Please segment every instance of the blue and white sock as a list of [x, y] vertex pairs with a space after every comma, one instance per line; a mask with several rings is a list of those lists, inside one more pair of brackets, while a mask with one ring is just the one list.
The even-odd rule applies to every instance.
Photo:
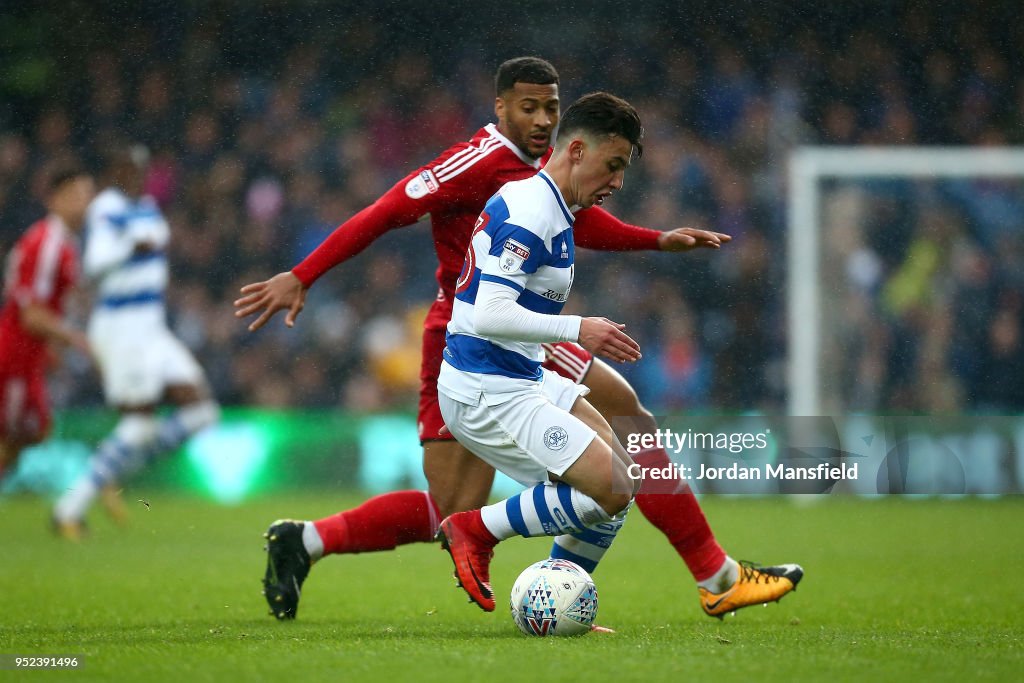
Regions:
[[149, 457], [153, 457], [176, 449], [195, 433], [217, 422], [220, 415], [219, 405], [214, 400], [206, 400], [184, 406], [159, 421]]
[[556, 537], [554, 541], [550, 556], [554, 559], [564, 559], [574, 562], [590, 573], [594, 572], [600, 562], [624, 524], [629, 507], [608, 521], [593, 525], [579, 532], [572, 532]]
[[150, 414], [131, 413], [122, 417], [112, 434], [100, 444], [90, 461], [90, 468], [58, 501], [54, 513], [58, 520], [69, 521], [81, 519], [101, 489], [120, 481], [141, 469], [156, 456], [174, 450], [195, 433], [217, 421], [219, 417], [219, 405], [211, 399], [183, 406], [163, 419]]
[[579, 533], [593, 525], [608, 522], [612, 519], [594, 499], [564, 483], [539, 484], [501, 502], [481, 508], [481, 516], [484, 524], [499, 541], [518, 535], [526, 537], [541, 536], [558, 536], [571, 533]]
[[158, 419], [148, 414], [130, 414], [122, 417], [111, 435], [100, 444], [90, 461], [89, 468], [57, 502], [54, 512], [55, 517], [61, 521], [76, 521], [82, 519], [94, 499], [101, 489], [118, 481], [140, 468], [147, 458], [158, 429]]

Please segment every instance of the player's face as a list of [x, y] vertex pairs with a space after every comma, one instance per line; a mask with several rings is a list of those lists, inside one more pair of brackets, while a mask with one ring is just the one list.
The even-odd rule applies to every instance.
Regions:
[[51, 210], [59, 215], [69, 228], [76, 230], [82, 226], [88, 206], [95, 194], [95, 187], [93, 179], [89, 176], [83, 175], [70, 180], [59, 187], [51, 197], [50, 206]]
[[633, 146], [627, 139], [617, 136], [612, 136], [607, 138], [594, 140], [585, 138], [572, 142], [569, 149], [570, 157], [574, 161], [572, 186], [574, 190], [576, 204], [583, 208], [602, 204], [606, 198], [623, 186], [625, 170], [629, 167]]
[[512, 89], [508, 90], [496, 99], [495, 112], [498, 118], [498, 130], [528, 156], [535, 159], [543, 156], [549, 150], [552, 135], [558, 123], [560, 111], [557, 84], [542, 85], [517, 82]]

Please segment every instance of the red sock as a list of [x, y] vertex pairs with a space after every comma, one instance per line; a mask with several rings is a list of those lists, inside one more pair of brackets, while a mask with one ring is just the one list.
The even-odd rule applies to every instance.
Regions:
[[[706, 580], [721, 568], [726, 559], [726, 554], [716, 541], [696, 498], [687, 484], [676, 479], [662, 480], [645, 479], [640, 493], [636, 497], [636, 503], [642, 514], [657, 528], [663, 532], [687, 565], [696, 581]], [[660, 468], [670, 464], [670, 460], [664, 449], [649, 449], [633, 456], [634, 461], [646, 468]]]
[[324, 555], [390, 550], [399, 545], [433, 540], [439, 525], [439, 512], [436, 504], [427, 492], [410, 490], [389, 493], [370, 498], [359, 507], [313, 522], [324, 544]]

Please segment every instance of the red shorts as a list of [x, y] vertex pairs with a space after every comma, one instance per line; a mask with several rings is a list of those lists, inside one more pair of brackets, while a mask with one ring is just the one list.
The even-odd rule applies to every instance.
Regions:
[[[420, 441], [455, 440], [449, 433], [437, 434], [444, 424], [438, 404], [437, 383], [445, 346], [445, 327], [451, 315], [450, 307], [439, 301], [433, 305], [426, 319], [422, 343], [421, 381], [418, 414], [418, 426]], [[559, 374], [577, 383], [582, 383], [594, 360], [593, 355], [578, 344], [567, 342], [543, 344], [546, 357], [543, 367]]]
[[49, 432], [51, 420], [45, 377], [42, 373], [0, 373], [0, 438], [25, 443], [35, 443], [44, 439]]

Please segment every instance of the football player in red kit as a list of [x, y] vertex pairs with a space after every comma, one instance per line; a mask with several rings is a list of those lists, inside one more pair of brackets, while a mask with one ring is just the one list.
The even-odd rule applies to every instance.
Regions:
[[12, 468], [23, 447], [42, 441], [48, 435], [51, 419], [46, 387], [46, 369], [51, 360], [51, 344], [70, 345], [88, 353], [88, 343], [84, 333], [67, 325], [63, 318], [64, 299], [79, 277], [79, 259], [74, 240], [83, 223], [87, 207], [95, 192], [92, 178], [76, 165], [53, 170], [46, 200], [47, 215], [31, 226], [12, 248], [7, 258], [2, 307], [0, 311], [0, 477]]
[[[263, 591], [273, 614], [280, 619], [295, 618], [302, 584], [312, 563], [325, 555], [387, 550], [403, 544], [433, 540], [440, 520], [454, 512], [478, 508], [486, 503], [495, 470], [460, 445], [443, 428], [437, 397], [437, 381], [456, 284], [479, 212], [490, 197], [506, 182], [528, 178], [544, 166], [559, 116], [558, 76], [553, 66], [540, 58], [524, 57], [504, 62], [497, 72], [495, 110], [498, 121], [479, 130], [470, 141], [454, 145], [429, 164], [407, 175], [374, 203], [337, 228], [314, 252], [291, 270], [263, 282], [246, 285], [235, 305], [238, 318], [259, 313], [248, 329], [259, 330], [277, 311], [286, 310], [285, 325], [294, 326], [309, 287], [325, 272], [352, 257], [389, 230], [410, 225], [429, 214], [439, 265], [436, 275], [440, 288], [423, 327], [419, 427], [429, 491], [399, 491], [376, 496], [358, 507], [314, 522], [279, 520], [267, 532], [269, 556]], [[682, 481], [646, 481], [635, 501], [642, 514], [666, 535], [697, 581], [702, 607], [707, 614], [718, 617], [742, 607], [778, 600], [794, 588], [803, 575], [798, 565], [759, 567], [734, 561], [720, 548], [693, 494]], [[625, 432], [653, 433], [657, 425], [624, 378], [577, 344], [548, 344], [546, 367], [589, 387], [591, 403], [605, 416], [631, 416], [614, 422]], [[718, 248], [731, 238], [723, 234], [687, 228], [662, 232], [624, 223], [596, 206], [577, 212], [573, 229], [576, 247], [614, 251], [642, 250], [685, 251], [696, 248]], [[665, 466], [670, 460], [664, 449], [650, 449], [633, 456], [644, 468]], [[595, 565], [604, 549], [580, 548], [584, 563]]]

